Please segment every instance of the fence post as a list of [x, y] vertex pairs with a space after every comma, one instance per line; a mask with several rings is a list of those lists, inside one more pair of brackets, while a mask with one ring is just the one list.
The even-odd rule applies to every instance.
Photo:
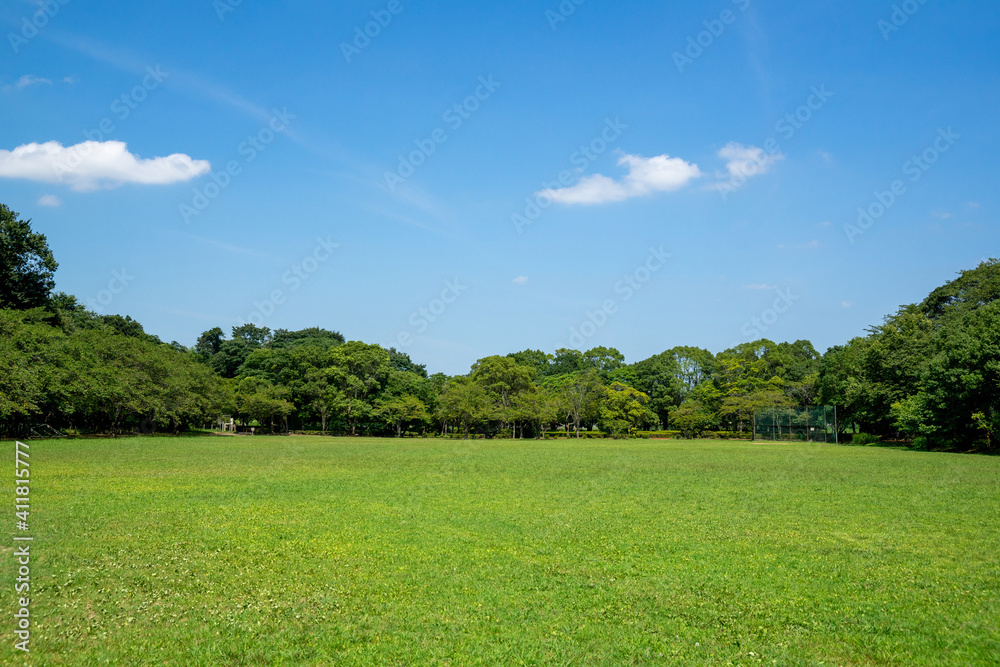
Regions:
[[835, 444], [839, 444], [839, 423], [837, 413], [837, 407], [838, 406], [834, 405], [834, 416], [835, 438]]

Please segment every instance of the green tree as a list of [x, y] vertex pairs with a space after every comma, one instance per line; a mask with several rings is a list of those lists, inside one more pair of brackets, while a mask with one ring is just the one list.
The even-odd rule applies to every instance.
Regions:
[[22, 310], [46, 306], [54, 285], [54, 274], [58, 266], [48, 246], [46, 237], [31, 230], [30, 221], [21, 220], [18, 213], [11, 211], [5, 204], [0, 204], [0, 307]]
[[375, 403], [377, 415], [393, 428], [400, 438], [404, 426], [409, 426], [415, 423], [424, 425], [431, 420], [428, 405], [433, 393], [433, 386], [430, 380], [413, 371], [393, 369], [388, 374], [383, 391]]
[[648, 408], [649, 397], [644, 393], [620, 383], [616, 382], [603, 390], [603, 400], [600, 407], [600, 423], [602, 430], [606, 432], [615, 438], [627, 437], [634, 430], [656, 422], [658, 417]]
[[473, 365], [470, 375], [471, 380], [483, 388], [491, 403], [491, 417], [499, 421], [499, 430], [503, 430], [508, 423], [515, 427], [521, 412], [514, 407], [518, 395], [533, 388], [532, 378], [533, 368], [522, 366], [510, 357], [491, 356], [479, 360]]
[[894, 315], [887, 317], [881, 326], [871, 328], [868, 337], [852, 339], [846, 347], [832, 349], [822, 363], [819, 376], [820, 400], [842, 406], [840, 418], [844, 423], [856, 423], [863, 432], [884, 436], [894, 435], [898, 418], [893, 418], [892, 405], [904, 403], [907, 398], [918, 392], [933, 354], [934, 322], [913, 306], [907, 306]]
[[981, 263], [977, 268], [960, 272], [959, 277], [932, 291], [924, 301], [918, 306], [919, 310], [932, 319], [939, 319], [950, 315], [974, 310], [1000, 299], [1000, 259], [990, 259]]
[[671, 410], [681, 403], [684, 385], [678, 378], [680, 371], [676, 356], [670, 350], [631, 365], [629, 377], [618, 375], [618, 380], [641, 391], [650, 397], [650, 409], [656, 413], [660, 423], [667, 424]]
[[982, 439], [988, 447], [994, 446], [1000, 423], [1000, 301], [993, 301], [974, 309], [968, 309], [946, 318], [936, 332], [933, 341], [934, 355], [924, 370], [919, 390], [911, 401], [923, 407], [922, 434], [932, 435], [950, 446], [964, 448]]
[[406, 394], [393, 396], [378, 400], [376, 404], [376, 413], [396, 428], [396, 437], [402, 437], [403, 427], [414, 422], [426, 422], [430, 417], [425, 404], [416, 396]]
[[577, 438], [583, 422], [596, 421], [599, 417], [599, 404], [603, 394], [604, 385], [596, 369], [591, 368], [586, 370], [576, 372], [551, 379], [548, 384], [556, 396], [557, 404], [567, 424], [572, 424]]
[[440, 395], [438, 409], [440, 417], [447, 422], [453, 422], [462, 428], [465, 438], [469, 438], [470, 430], [491, 417], [491, 401], [484, 388], [467, 377], [456, 377], [448, 381]]
[[[515, 398], [513, 408], [517, 416], [517, 420], [523, 424], [529, 424], [535, 435], [536, 439], [543, 437], [549, 425], [556, 423], [560, 414], [557, 395], [550, 388], [534, 386], [530, 389], [519, 393]], [[521, 434], [523, 439], [525, 430], [522, 425]]]
[[48, 390], [48, 378], [54, 370], [52, 350], [65, 336], [61, 331], [40, 321], [42, 314], [38, 311], [24, 311], [0, 310], [0, 429], [11, 432], [17, 425], [31, 416], [40, 414], [45, 410]]
[[625, 366], [625, 357], [621, 352], [614, 348], [600, 346], [591, 349], [583, 353], [583, 359], [586, 366], [596, 368], [606, 378], [608, 373]]
[[326, 435], [328, 420], [338, 406], [338, 396], [335, 388], [325, 382], [319, 383], [311, 383], [306, 386], [308, 401], [307, 405], [320, 420], [322, 434]]
[[713, 381], [722, 393], [722, 399], [719, 405], [719, 418], [732, 430], [749, 431], [755, 410], [765, 408], [813, 405], [817, 392], [816, 387], [820, 363], [819, 356], [809, 341], [797, 341], [793, 343], [775, 343], [767, 339], [742, 344], [721, 353], [715, 358], [715, 372]]
[[237, 414], [247, 423], [254, 421], [261, 425], [269, 424], [271, 432], [275, 431], [274, 418], [286, 418], [295, 407], [287, 400], [288, 393], [286, 388], [275, 386], [265, 379], [256, 377], [245, 377], [238, 381], [235, 388], [235, 403]]
[[557, 376], [575, 373], [586, 369], [587, 365], [582, 353], [574, 349], [561, 348], [556, 350], [554, 357], [548, 369], [548, 375], [553, 376]]
[[390, 365], [393, 370], [410, 372], [424, 378], [428, 376], [425, 365], [415, 363], [406, 352], [397, 351], [395, 348], [389, 348]]
[[675, 376], [678, 384], [679, 400], [683, 401], [691, 392], [703, 382], [712, 378], [715, 371], [715, 357], [710, 351], [700, 348], [685, 346], [677, 346], [667, 352], [674, 357], [676, 364]]
[[694, 399], [687, 399], [671, 413], [671, 425], [682, 433], [685, 438], [696, 438], [703, 432], [718, 427], [718, 418], [716, 413], [711, 409], [705, 406], [701, 401]]
[[109, 328], [119, 335], [135, 338], [158, 344], [161, 342], [159, 338], [146, 333], [140, 323], [129, 316], [113, 315], [100, 316], [101, 321]]
[[[241, 368], [253, 351], [263, 348], [271, 339], [270, 329], [250, 324], [246, 324], [241, 326], [232, 328], [232, 338], [220, 342], [218, 351], [208, 359], [210, 365], [224, 378], [234, 378], [240, 374]], [[216, 329], [212, 329], [202, 335], [210, 345], [216, 341], [215, 334]]]
[[526, 349], [524, 351], [508, 354], [507, 357], [512, 358], [517, 364], [533, 369], [533, 382], [540, 382], [541, 378], [549, 374], [551, 364], [553, 360], [553, 355], [537, 350]]
[[338, 389], [338, 406], [348, 424], [352, 436], [356, 435], [358, 423], [362, 420], [374, 415], [374, 407], [373, 400], [387, 378], [390, 368], [388, 351], [376, 344], [367, 344], [357, 341], [351, 341], [330, 349], [329, 357], [332, 384]]
[[218, 327], [214, 328], [204, 332], [198, 338], [194, 347], [195, 352], [204, 360], [208, 360], [214, 355], [220, 352], [225, 336], [223, 330]]
[[273, 349], [293, 348], [304, 345], [320, 346], [325, 349], [344, 343], [345, 339], [341, 333], [315, 327], [294, 331], [279, 329], [275, 330], [268, 344]]

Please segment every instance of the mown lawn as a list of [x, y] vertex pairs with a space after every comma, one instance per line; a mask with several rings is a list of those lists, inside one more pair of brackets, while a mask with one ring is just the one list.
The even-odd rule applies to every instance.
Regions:
[[[0, 621], [0, 663], [43, 665], [675, 665], [995, 665], [1000, 657], [1000, 458], [837, 446], [698, 441], [476, 441], [203, 437], [31, 442], [32, 653], [14, 651], [13, 474], [3, 475], [9, 518], [0, 575], [5, 621]], [[1, 443], [5, 470], [14, 471], [13, 443]]]

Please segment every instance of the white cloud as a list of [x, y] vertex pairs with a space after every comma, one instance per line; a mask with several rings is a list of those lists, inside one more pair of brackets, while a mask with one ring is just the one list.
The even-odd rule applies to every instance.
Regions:
[[61, 206], [61, 201], [56, 195], [47, 194], [40, 197], [37, 203], [38, 205], [48, 207], [56, 207]]
[[752, 284], [748, 285], [744, 285], [742, 289], [759, 290], [773, 290], [778, 289], [778, 285], [758, 284]]
[[125, 143], [118, 141], [95, 142], [89, 141], [66, 147], [54, 140], [42, 144], [33, 143], [20, 146], [10, 151], [0, 149], [0, 178], [18, 178], [41, 182], [64, 184], [77, 191], [116, 188], [128, 183], [150, 185], [169, 184], [191, 180], [210, 171], [210, 163], [205, 160], [195, 160], [185, 154], [178, 153], [163, 157], [143, 159], [129, 152]]
[[676, 190], [685, 186], [693, 179], [702, 175], [697, 165], [686, 162], [680, 158], [671, 158], [668, 154], [647, 158], [636, 155], [624, 155], [619, 159], [618, 164], [628, 166], [630, 172], [620, 181], [598, 174], [581, 179], [576, 185], [564, 188], [543, 190], [536, 194], [547, 196], [557, 203], [590, 205], [621, 201], [634, 197], [648, 195], [656, 192]]
[[850, 308], [853, 306], [853, 302], [849, 301], [843, 301], [841, 304], [843, 308]]
[[33, 85], [42, 84], [52, 85], [52, 81], [48, 79], [34, 76], [36, 75], [27, 74], [22, 76], [12, 85], [4, 86], [4, 91], [9, 91], [13, 89], [19, 90]]
[[718, 156], [727, 161], [726, 168], [731, 180], [738, 182], [754, 176], [766, 173], [774, 163], [784, 158], [780, 152], [771, 154], [758, 147], [743, 145], [735, 142], [731, 142], [718, 151]]
[[513, 283], [518, 285], [522, 285], [527, 283], [529, 279], [527, 276], [519, 276], [513, 279]]

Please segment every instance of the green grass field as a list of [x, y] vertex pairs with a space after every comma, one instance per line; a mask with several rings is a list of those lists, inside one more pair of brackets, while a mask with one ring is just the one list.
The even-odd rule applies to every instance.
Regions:
[[[0, 663], [42, 665], [676, 665], [992, 665], [1000, 663], [1000, 458], [823, 445], [696, 441], [475, 441], [203, 437], [31, 442], [32, 653], [14, 651], [13, 474], [4, 475], [9, 521], [0, 566], [5, 620], [0, 620]], [[14, 470], [14, 443], [2, 443], [4, 468]]]

